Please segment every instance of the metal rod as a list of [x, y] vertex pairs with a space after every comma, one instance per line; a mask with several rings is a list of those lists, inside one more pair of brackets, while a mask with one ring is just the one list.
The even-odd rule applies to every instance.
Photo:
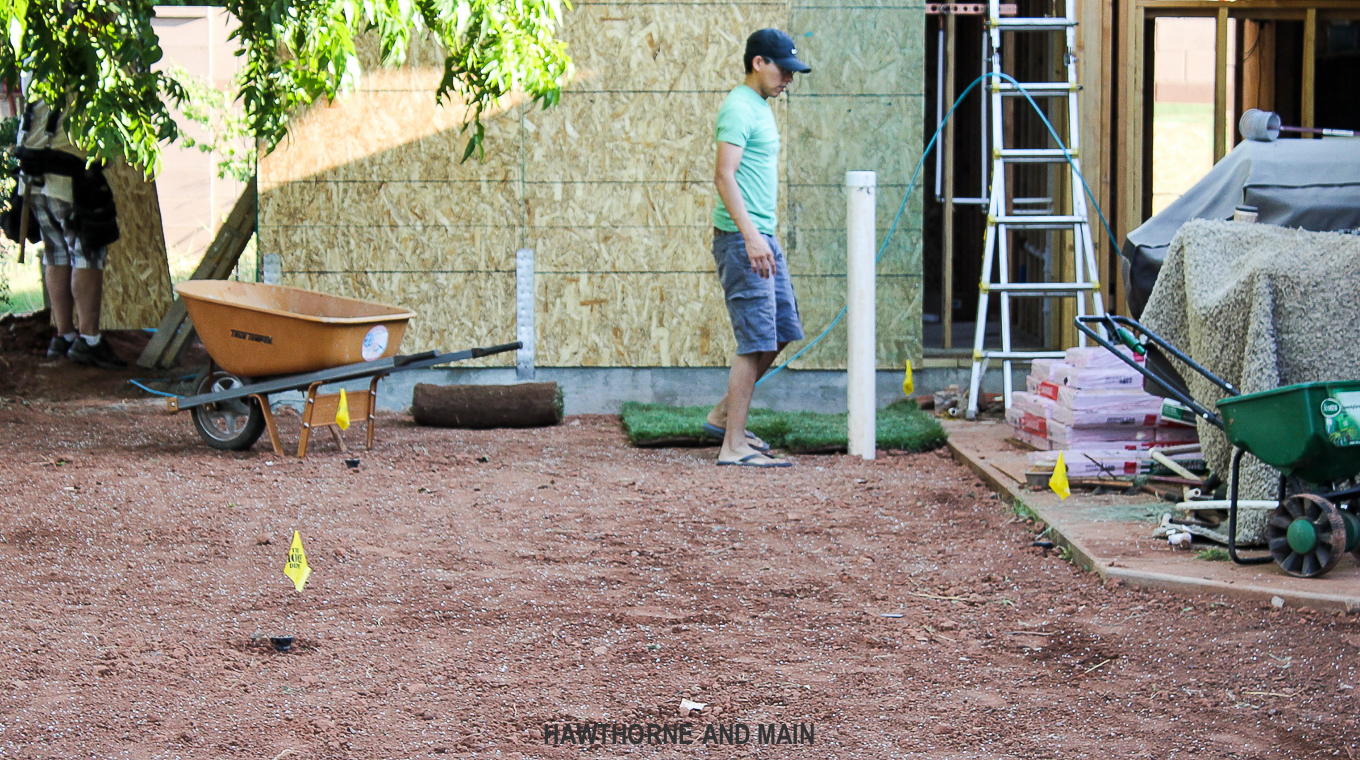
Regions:
[[[1269, 563], [1274, 559], [1270, 556], [1245, 558], [1247, 557], [1238, 557], [1236, 543], [1238, 504], [1238, 488], [1240, 461], [1245, 453], [1244, 449], [1236, 448], [1231, 463], [1230, 501], [1229, 510], [1228, 551], [1230, 558], [1234, 563], [1242, 565], [1253, 565]], [[1284, 496], [1284, 475], [1280, 478], [1279, 502], [1283, 504]]]
[[[1175, 387], [1175, 383], [1161, 376], [1150, 368], [1139, 364], [1118, 349], [1107, 339], [1088, 327], [1085, 323], [1091, 322], [1104, 325], [1111, 333], [1118, 334], [1115, 321], [1137, 323], [1131, 319], [1106, 315], [1091, 315], [1075, 318], [1074, 325], [1081, 331], [1145, 377], [1150, 378], [1158, 383], [1178, 401], [1190, 408], [1198, 415], [1221, 430], [1225, 427], [1220, 417]], [[1196, 363], [1186, 357], [1177, 349], [1159, 337], [1139, 325], [1135, 329], [1143, 330], [1146, 338], [1150, 338], [1160, 347], [1170, 351], [1178, 358], [1193, 366], [1212, 381], [1227, 389], [1231, 395], [1239, 395], [1236, 390]]]
[[[937, 111], [937, 133], [942, 126], [944, 121], [945, 39], [945, 25], [944, 20], [940, 19], [937, 37], [937, 85], [936, 89]], [[935, 152], [935, 194], [937, 202], [943, 202], [943, 153], [937, 145]]]
[[[944, 126], [943, 146], [944, 202], [942, 221], [942, 299], [941, 308], [942, 348], [947, 349], [953, 348], [952, 337], [953, 316], [952, 307], [953, 274], [954, 190], [954, 131], [952, 120]], [[954, 15], [946, 15], [945, 19], [946, 41], [947, 47], [944, 100], [952, 104], [955, 98], [956, 58], [956, 24]]]

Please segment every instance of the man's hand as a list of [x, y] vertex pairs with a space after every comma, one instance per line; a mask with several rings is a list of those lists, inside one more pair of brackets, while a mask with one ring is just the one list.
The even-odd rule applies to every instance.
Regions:
[[770, 247], [763, 234], [757, 233], [750, 236], [744, 236], [747, 254], [752, 268], [760, 277], [768, 279], [773, 276], [775, 268], [775, 259]]

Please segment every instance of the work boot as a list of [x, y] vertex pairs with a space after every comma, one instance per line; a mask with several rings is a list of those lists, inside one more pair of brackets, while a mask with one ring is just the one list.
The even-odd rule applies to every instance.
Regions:
[[117, 356], [106, 340], [101, 339], [97, 344], [91, 346], [82, 337], [78, 337], [74, 342], [68, 354], [69, 359], [78, 364], [108, 369], [128, 367], [127, 363]]
[[66, 357], [73, 345], [72, 341], [66, 339], [60, 334], [56, 334], [51, 340], [46, 354], [48, 358], [59, 358]]

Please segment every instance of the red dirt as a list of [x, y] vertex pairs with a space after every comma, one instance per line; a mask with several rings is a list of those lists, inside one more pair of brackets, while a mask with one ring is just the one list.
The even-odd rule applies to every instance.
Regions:
[[[380, 418], [377, 448], [352, 472], [325, 436], [305, 461], [267, 452], [267, 438], [248, 453], [213, 452], [199, 440], [186, 413], [171, 418], [122, 383], [119, 374], [93, 373], [59, 402], [11, 392], [0, 404], [0, 624], [8, 654], [0, 668], [0, 757], [396, 758], [441, 756], [577, 757], [581, 749], [541, 743], [545, 722], [675, 723], [682, 697], [710, 704], [691, 724], [759, 723], [815, 723], [815, 746], [647, 747], [642, 753], [663, 756], [946, 757], [1354, 757], [1360, 628], [1354, 616], [1263, 608], [1220, 597], [1190, 597], [1110, 586], [1030, 544], [1035, 527], [1018, 520], [967, 471], [937, 453], [862, 461], [844, 456], [797, 456], [792, 471], [766, 472], [714, 467], [712, 449], [629, 449], [614, 417], [577, 417], [542, 431], [466, 431], [417, 428], [398, 414]], [[292, 530], [301, 530], [314, 574], [302, 594], [281, 574]], [[37, 388], [29, 372], [70, 379], [73, 367], [10, 355], [10, 388]], [[277, 654], [260, 637], [286, 633], [299, 637], [293, 653]], [[284, 417], [284, 441], [297, 441], [297, 417]], [[635, 751], [630, 745], [607, 745], [600, 756]]]

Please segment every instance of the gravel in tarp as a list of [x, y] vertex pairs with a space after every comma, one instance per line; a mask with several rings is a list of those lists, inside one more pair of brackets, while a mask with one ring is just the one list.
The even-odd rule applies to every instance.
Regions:
[[[1360, 379], [1360, 235], [1310, 232], [1262, 224], [1193, 220], [1184, 224], [1173, 239], [1141, 322], [1245, 394], [1297, 383]], [[1278, 472], [1248, 456], [1243, 461], [1242, 498], [1274, 499]], [[1201, 420], [1199, 430], [1208, 465], [1227, 480], [1232, 448], [1219, 430]], [[1209, 407], [1225, 394], [1214, 385], [1177, 362], [1194, 398]]]

